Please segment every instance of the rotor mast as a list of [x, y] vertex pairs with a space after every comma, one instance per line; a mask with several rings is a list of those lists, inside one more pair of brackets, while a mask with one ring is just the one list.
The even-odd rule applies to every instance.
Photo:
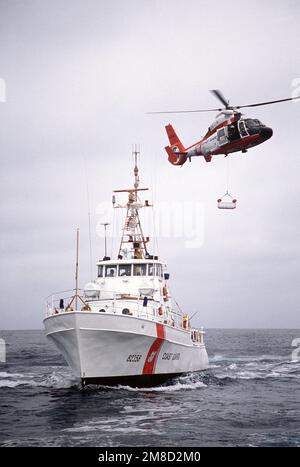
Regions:
[[139, 210], [144, 207], [150, 207], [147, 200], [144, 205], [139, 198], [138, 192], [148, 190], [148, 188], [139, 188], [140, 181], [139, 177], [138, 158], [140, 153], [136, 145], [132, 152], [134, 159], [134, 184], [133, 188], [117, 190], [114, 190], [114, 193], [119, 193], [124, 192], [128, 193], [128, 200], [125, 206], [113, 204], [115, 208], [126, 208], [126, 215], [121, 238], [118, 254], [118, 259], [122, 259], [124, 255], [133, 259], [144, 259], [148, 257], [147, 244], [149, 241], [149, 237], [144, 236], [140, 220]]

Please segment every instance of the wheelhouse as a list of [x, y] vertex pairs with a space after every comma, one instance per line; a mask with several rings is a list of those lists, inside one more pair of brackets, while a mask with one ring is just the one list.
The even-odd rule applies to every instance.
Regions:
[[139, 262], [127, 261], [129, 262], [113, 262], [102, 264], [98, 264], [98, 278], [130, 277], [154, 277], [163, 278], [163, 267], [162, 263], [150, 261], [152, 262], [137, 261]]

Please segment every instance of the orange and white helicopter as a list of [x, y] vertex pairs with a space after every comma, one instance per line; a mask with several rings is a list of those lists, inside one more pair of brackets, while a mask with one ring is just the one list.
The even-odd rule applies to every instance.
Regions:
[[184, 147], [171, 124], [165, 126], [169, 140], [170, 145], [165, 147], [168, 157], [169, 162], [174, 165], [181, 166], [189, 159], [191, 162], [191, 157], [199, 156], [203, 156], [207, 162], [210, 162], [213, 156], [223, 154], [226, 156], [231, 153], [241, 151], [244, 153], [250, 148], [264, 142], [273, 136], [273, 129], [265, 125], [259, 119], [247, 118], [243, 116], [239, 109], [249, 107], [255, 107], [288, 101], [300, 98], [296, 97], [252, 104], [237, 106], [230, 106], [220, 90], [210, 90], [221, 101], [224, 106], [223, 108], [192, 110], [183, 110], [159, 112], [148, 112], [151, 113], [188, 113], [217, 111], [221, 112], [216, 117], [214, 122], [210, 125], [206, 134], [201, 140], [188, 147]]

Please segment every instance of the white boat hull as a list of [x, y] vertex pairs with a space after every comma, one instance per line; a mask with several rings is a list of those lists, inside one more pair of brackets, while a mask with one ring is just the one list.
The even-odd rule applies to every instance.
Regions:
[[44, 321], [47, 337], [53, 341], [59, 349], [74, 373], [85, 384], [126, 384], [143, 387], [159, 384], [171, 378], [184, 373], [204, 370], [209, 367], [208, 357], [204, 343], [192, 343], [190, 331], [188, 331], [146, 319], [123, 315], [77, 311], [61, 313], [47, 317]]

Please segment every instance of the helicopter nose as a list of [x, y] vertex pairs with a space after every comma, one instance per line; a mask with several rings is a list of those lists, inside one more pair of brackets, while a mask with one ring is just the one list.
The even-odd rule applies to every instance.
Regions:
[[272, 137], [273, 133], [273, 132], [272, 128], [268, 127], [262, 127], [260, 131], [260, 135], [262, 136], [264, 140], [266, 140]]

